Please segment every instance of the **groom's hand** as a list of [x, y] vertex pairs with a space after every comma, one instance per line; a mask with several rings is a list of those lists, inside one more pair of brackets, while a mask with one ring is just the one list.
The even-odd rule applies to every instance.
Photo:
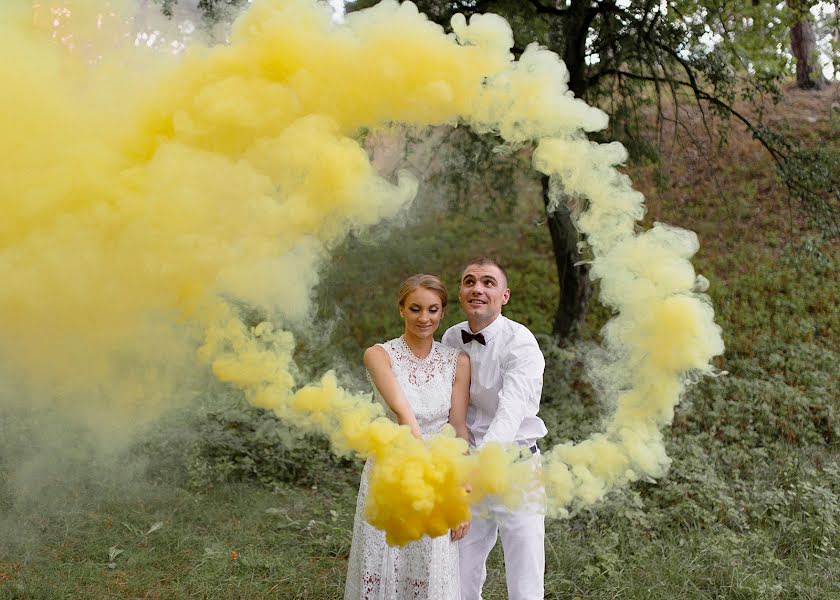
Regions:
[[451, 530], [450, 534], [452, 542], [462, 539], [466, 535], [470, 528], [470, 521], [462, 524], [456, 528]]

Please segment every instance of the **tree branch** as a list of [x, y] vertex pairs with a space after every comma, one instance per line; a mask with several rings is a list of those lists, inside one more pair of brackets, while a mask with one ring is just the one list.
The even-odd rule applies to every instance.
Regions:
[[535, 9], [538, 14], [547, 14], [555, 16], [565, 16], [569, 11], [566, 9], [560, 9], [555, 7], [543, 5], [539, 0], [527, 0]]
[[[744, 115], [725, 102], [697, 87], [696, 82], [674, 79], [668, 79], [675, 84], [691, 89], [697, 99], [705, 101], [720, 107], [743, 123], [753, 135], [765, 148], [772, 157], [778, 168], [783, 169], [786, 155], [768, 141], [761, 130], [757, 127]], [[657, 77], [639, 74], [619, 69], [606, 70], [605, 74], [614, 74], [633, 79], [653, 82], [657, 82]]]

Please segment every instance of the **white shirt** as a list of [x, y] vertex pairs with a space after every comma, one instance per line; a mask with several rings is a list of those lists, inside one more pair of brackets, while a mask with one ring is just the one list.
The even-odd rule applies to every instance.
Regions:
[[525, 326], [501, 315], [494, 321], [479, 332], [485, 337], [486, 346], [474, 340], [464, 345], [461, 334], [462, 329], [473, 334], [466, 321], [449, 328], [442, 337], [441, 343], [468, 353], [471, 365], [470, 397], [467, 414], [467, 423], [471, 446], [478, 447], [487, 442], [513, 443], [531, 447], [548, 432], [538, 415], [545, 361], [535, 337]]

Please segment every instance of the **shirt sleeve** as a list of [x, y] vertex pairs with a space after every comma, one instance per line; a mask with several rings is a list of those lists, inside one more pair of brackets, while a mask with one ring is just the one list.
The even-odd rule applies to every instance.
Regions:
[[545, 364], [544, 358], [535, 338], [529, 333], [514, 340], [507, 357], [500, 366], [503, 373], [503, 381], [496, 412], [483, 439], [483, 443], [496, 442], [505, 444], [513, 443], [525, 417], [538, 414]]

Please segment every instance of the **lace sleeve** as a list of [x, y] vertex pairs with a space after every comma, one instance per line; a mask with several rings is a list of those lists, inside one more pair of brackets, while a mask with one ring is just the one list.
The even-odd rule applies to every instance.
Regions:
[[449, 369], [451, 369], [451, 376], [450, 380], [453, 387], [455, 382], [457, 371], [457, 362], [461, 351], [450, 347], [446, 347], [448, 352], [447, 359], [447, 364]]

